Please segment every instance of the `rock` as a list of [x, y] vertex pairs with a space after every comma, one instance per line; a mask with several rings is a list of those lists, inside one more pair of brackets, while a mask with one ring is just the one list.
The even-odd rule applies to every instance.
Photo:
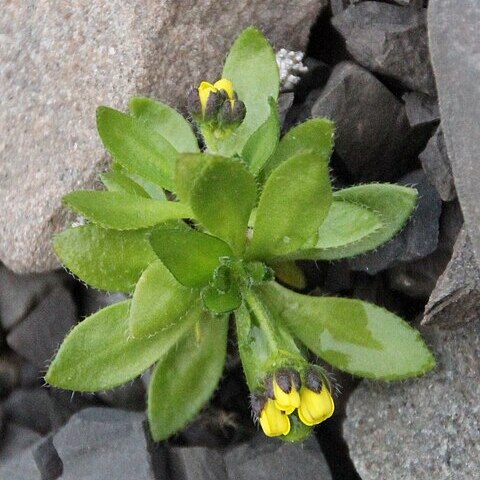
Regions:
[[347, 441], [352, 459], [361, 478], [371, 480], [384, 480], [386, 471], [390, 480], [417, 479], [469, 479], [478, 476], [480, 416], [478, 401], [480, 394], [480, 365], [478, 361], [480, 353], [480, 323], [477, 316], [477, 321], [468, 323], [455, 330], [444, 330], [434, 329], [427, 339], [437, 356], [438, 365], [435, 371], [423, 377], [395, 383], [386, 383], [363, 381], [350, 398], [347, 408], [347, 418], [344, 424], [344, 434]]
[[222, 478], [231, 478], [237, 480], [277, 480], [280, 472], [283, 478], [287, 479], [306, 478], [314, 478], [320, 480], [331, 480], [331, 475], [328, 466], [316, 440], [312, 437], [308, 440], [300, 444], [288, 444], [276, 439], [270, 439], [260, 434], [251, 441], [227, 451], [224, 458], [227, 472], [227, 476]]
[[470, 240], [465, 230], [462, 230], [455, 244], [452, 259], [439, 279], [426, 307], [422, 323], [440, 325], [444, 327], [455, 327], [460, 324], [477, 320], [480, 316], [480, 269], [475, 260]]
[[434, 187], [427, 180], [425, 174], [422, 170], [417, 170], [403, 177], [398, 183], [404, 185], [411, 185], [418, 189], [419, 195], [418, 206], [405, 228], [389, 242], [370, 253], [352, 258], [349, 262], [351, 269], [366, 272], [373, 275], [401, 262], [409, 262], [426, 257], [436, 249], [438, 243], [439, 229], [439, 221], [442, 202]]
[[227, 474], [223, 458], [219, 451], [211, 448], [197, 447], [191, 447], [187, 448], [181, 447], [175, 447], [170, 449], [168, 457], [169, 461], [170, 472], [175, 480], [213, 480], [230, 478]]
[[122, 293], [111, 293], [94, 289], [87, 286], [82, 283], [78, 282], [75, 285], [76, 289], [74, 293], [76, 298], [79, 312], [79, 317], [83, 318], [91, 315], [101, 309], [124, 300], [128, 298], [128, 296]]
[[398, 81], [402, 87], [432, 95], [435, 95], [435, 83], [429, 57], [425, 9], [406, 8], [399, 6], [376, 2], [368, 1], [350, 6], [346, 10], [332, 18], [332, 23], [335, 29], [342, 35], [346, 42], [346, 47], [348, 51], [358, 63], [372, 71]]
[[140, 378], [137, 378], [132, 381], [119, 387], [109, 390], [101, 392], [97, 392], [96, 396], [110, 406], [126, 410], [143, 411], [145, 408], [145, 397], [146, 393], [144, 384]]
[[0, 398], [7, 396], [20, 382], [22, 361], [17, 355], [10, 353], [0, 355]]
[[478, 167], [478, 140], [480, 136], [480, 85], [478, 79], [480, 75], [480, 63], [478, 59], [478, 46], [480, 42], [480, 3], [476, 0], [432, 0], [429, 5], [428, 16], [430, 47], [438, 90], [440, 110], [442, 119], [442, 126], [449, 159], [450, 159], [457, 192], [465, 219], [465, 226], [471, 241], [476, 260], [480, 265], [480, 204], [478, 200], [478, 186], [480, 182], [480, 171]]
[[438, 102], [435, 98], [419, 92], [407, 92], [401, 97], [405, 104], [405, 108], [408, 120], [411, 127], [420, 127], [437, 125], [440, 121], [440, 116]]
[[288, 93], [283, 93], [279, 96], [278, 103], [279, 115], [280, 121], [280, 125], [281, 125], [285, 122], [285, 118], [294, 101], [294, 93], [292, 92], [286, 92]]
[[42, 480], [56, 480], [63, 474], [63, 464], [53, 444], [52, 435], [37, 444], [32, 453], [37, 467], [41, 474]]
[[149, 454], [147, 448], [147, 441], [143, 424], [145, 418], [143, 414], [105, 408], [88, 408], [74, 415], [69, 421], [53, 438], [53, 444], [63, 464], [63, 471], [62, 480], [96, 479], [113, 478], [117, 480], [155, 480]]
[[430, 182], [434, 185], [442, 200], [447, 201], [453, 200], [456, 196], [455, 187], [450, 163], [446, 149], [442, 130], [439, 126], [428, 143], [426, 148], [419, 156], [424, 170]]
[[16, 389], [7, 399], [4, 404], [6, 414], [9, 420], [14, 423], [44, 435], [51, 431], [52, 429], [57, 428], [63, 423], [64, 416], [53, 400], [49, 395], [46, 389]]
[[31, 446], [42, 438], [38, 434], [28, 429], [12, 424], [8, 424], [5, 430], [0, 437], [1, 441], [0, 446], [0, 478], [11, 480], [42, 480], [38, 469], [29, 448]]
[[[336, 15], [340, 13], [351, 5], [357, 4], [365, 0], [330, 0], [331, 8], [333, 15]], [[392, 0], [393, 3], [404, 6], [412, 6], [418, 8], [422, 8], [424, 0]]]
[[6, 330], [8, 330], [25, 317], [28, 313], [52, 288], [61, 283], [61, 275], [56, 273], [22, 275], [18, 275], [10, 271], [0, 264], [0, 322], [2, 327]]
[[98, 0], [94, 2], [84, 0], [59, 6], [44, 1], [34, 5], [9, 1], [3, 8], [0, 26], [2, 41], [1, 97], [4, 101], [0, 121], [6, 127], [0, 147], [3, 163], [0, 179], [0, 257], [9, 268], [19, 272], [48, 270], [59, 265], [51, 250], [51, 237], [71, 222], [73, 217], [61, 209], [61, 197], [72, 190], [93, 187], [97, 175], [106, 167], [106, 156], [95, 131], [95, 108], [102, 104], [124, 109], [130, 96], [140, 94], [151, 95], [183, 108], [186, 90], [203, 79], [214, 80], [218, 77], [224, 57], [233, 40], [243, 28], [252, 24], [262, 28], [274, 45], [293, 50], [304, 50], [311, 26], [328, 0], [286, 0], [279, 9], [276, 0], [241, 0], [232, 8], [211, 0], [174, 2], [164, 0], [155, 2], [132, 1], [128, 2]]
[[59, 345], [77, 321], [76, 307], [69, 291], [64, 286], [58, 285], [48, 295], [27, 317], [24, 321], [11, 330], [7, 338], [7, 342], [12, 349], [40, 368], [44, 368], [52, 358]]
[[415, 148], [409, 137], [410, 130], [403, 105], [385, 86], [366, 70], [350, 62], [342, 62], [335, 67], [325, 87], [310, 94], [306, 101], [314, 103], [308, 116], [331, 118], [336, 124], [336, 134], [335, 151], [343, 161], [346, 168], [356, 181], [387, 180], [393, 179], [406, 172]]

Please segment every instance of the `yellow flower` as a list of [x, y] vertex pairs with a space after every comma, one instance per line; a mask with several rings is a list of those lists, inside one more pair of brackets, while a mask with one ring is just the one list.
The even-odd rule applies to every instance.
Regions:
[[205, 116], [207, 105], [209, 98], [212, 93], [217, 94], [219, 90], [215, 86], [208, 82], [202, 81], [198, 87], [198, 91], [201, 107], [202, 116]]
[[260, 414], [259, 420], [263, 431], [267, 436], [271, 437], [283, 435], [287, 435], [290, 431], [291, 427], [289, 417], [275, 406], [275, 402], [271, 399], [268, 398]]
[[334, 409], [334, 402], [329, 390], [323, 383], [321, 388], [318, 392], [304, 386], [300, 390], [300, 405], [298, 409], [298, 415], [300, 419], [305, 425], [312, 426], [320, 423], [332, 416]]
[[234, 90], [232, 82], [227, 79], [223, 78], [219, 80], [212, 86], [215, 88], [219, 91], [224, 90], [226, 93], [230, 101], [236, 100], [237, 96]]
[[274, 401], [277, 408], [284, 411], [287, 415], [291, 414], [294, 410], [300, 406], [300, 397], [298, 389], [300, 388], [300, 375], [294, 370], [286, 369], [284, 370], [280, 370], [275, 373], [273, 380], [273, 391]]

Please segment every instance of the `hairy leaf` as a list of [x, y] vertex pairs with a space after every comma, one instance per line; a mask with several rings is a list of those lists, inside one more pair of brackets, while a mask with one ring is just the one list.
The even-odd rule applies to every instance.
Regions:
[[145, 122], [147, 127], [163, 136], [178, 152], [199, 152], [198, 142], [194, 133], [188, 121], [179, 113], [174, 109], [164, 103], [145, 97], [133, 97], [129, 103], [129, 108], [134, 116]]
[[242, 151], [242, 157], [249, 165], [249, 169], [254, 175], [258, 175], [264, 165], [273, 153], [278, 143], [280, 134], [280, 123], [277, 104], [273, 98], [269, 98], [270, 110], [270, 114], [263, 124], [250, 136]]
[[100, 177], [103, 183], [108, 189], [110, 191], [124, 193], [141, 197], [149, 198], [149, 194], [145, 190], [145, 189], [133, 180], [130, 177], [119, 172], [112, 171], [101, 174]]
[[146, 228], [171, 220], [191, 217], [191, 211], [186, 205], [176, 202], [158, 201], [124, 193], [107, 191], [77, 191], [66, 195], [63, 199], [64, 203], [94, 223], [106, 228], [121, 230], [134, 230]]
[[234, 43], [227, 57], [223, 71], [223, 77], [231, 81], [238, 96], [246, 105], [246, 116], [243, 122], [234, 135], [225, 141], [221, 148], [220, 152], [225, 155], [230, 156], [236, 153], [240, 154], [249, 137], [264, 123], [270, 114], [269, 98], [277, 99], [279, 90], [279, 74], [274, 51], [267, 40], [260, 31], [253, 27], [249, 27], [242, 32]]
[[151, 433], [154, 440], [158, 441], [166, 439], [180, 429], [197, 414], [210, 398], [214, 391], [222, 374], [226, 353], [228, 322], [228, 317], [214, 318], [203, 312], [203, 317], [189, 334], [179, 343], [177, 347], [159, 360], [150, 381], [148, 395], [148, 415]]
[[306, 150], [310, 150], [317, 154], [323, 161], [328, 161], [333, 150], [334, 138], [334, 123], [326, 118], [315, 118], [307, 121], [289, 130], [281, 140], [276, 150], [265, 167], [265, 179], [279, 165], [289, 158]]
[[98, 107], [97, 112], [97, 127], [101, 138], [107, 150], [111, 153], [115, 160], [130, 172], [140, 175], [153, 182], [169, 190], [174, 191], [173, 173], [177, 154], [176, 150], [162, 135], [151, 129], [142, 121], [134, 117], [107, 107]]
[[193, 301], [199, 296], [199, 292], [182, 286], [172, 275], [159, 259], [149, 265], [140, 278], [135, 289], [130, 310], [129, 320], [130, 332], [135, 337], [146, 337], [170, 327], [176, 328], [185, 321], [185, 315], [190, 309]]
[[385, 380], [394, 380], [423, 374], [435, 366], [435, 360], [418, 332], [396, 315], [376, 305], [353, 299], [330, 297], [310, 297], [293, 292], [273, 283], [258, 288], [262, 297], [276, 314], [307, 347], [324, 360], [339, 369], [360, 376]]
[[69, 229], [54, 237], [54, 251], [66, 267], [81, 279], [95, 288], [110, 291], [128, 292], [133, 291], [136, 283], [147, 266], [158, 258], [151, 247], [146, 231], [118, 231], [104, 229], [92, 224]]
[[389, 184], [366, 184], [341, 190], [334, 193], [334, 200], [346, 201], [368, 209], [376, 214], [381, 220], [383, 226], [354, 242], [332, 248], [320, 248], [306, 249], [296, 253], [290, 258], [303, 259], [331, 260], [354, 256], [372, 250], [386, 242], [402, 229], [414, 210], [418, 194], [416, 190], [412, 188]]
[[152, 233], [150, 240], [154, 251], [176, 279], [185, 286], [198, 288], [206, 285], [210, 280], [215, 270], [220, 264], [220, 257], [228, 257], [232, 255], [232, 251], [226, 243], [215, 237], [194, 230], [184, 231], [168, 229], [159, 229]]
[[327, 162], [316, 154], [312, 152], [303, 152], [288, 159], [272, 172], [266, 183], [257, 208], [251, 247], [251, 255], [256, 258], [271, 259], [276, 256], [282, 256], [297, 250], [310, 240], [316, 242], [318, 238], [318, 230], [328, 213], [332, 199], [331, 189]]
[[195, 217], [209, 232], [227, 242], [236, 254], [240, 254], [243, 250], [246, 240], [248, 220], [252, 209], [255, 203], [257, 191], [254, 177], [241, 163], [223, 157], [203, 154], [205, 166], [197, 177], [190, 194], [190, 205]]
[[201, 312], [199, 307], [191, 311], [182, 324], [166, 330], [148, 338], [131, 338], [127, 322], [130, 301], [125, 301], [100, 310], [77, 325], [66, 337], [48, 370], [45, 378], [47, 383], [56, 387], [70, 390], [91, 392], [113, 388], [134, 379], [152, 365], [157, 359], [166, 354], [193, 325], [200, 318]]

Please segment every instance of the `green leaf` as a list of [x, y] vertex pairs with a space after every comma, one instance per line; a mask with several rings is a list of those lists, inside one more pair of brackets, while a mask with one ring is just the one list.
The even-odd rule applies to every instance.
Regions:
[[175, 173], [176, 193], [178, 197], [183, 203], [190, 204], [192, 188], [196, 180], [208, 163], [209, 155], [207, 154], [183, 154], [178, 157], [176, 164]]
[[197, 177], [190, 194], [190, 205], [195, 217], [209, 232], [227, 242], [236, 254], [240, 254], [244, 250], [247, 234], [247, 227], [250, 214], [256, 200], [257, 191], [254, 177], [241, 163], [224, 157], [202, 154], [206, 165]]
[[130, 172], [140, 175], [153, 182], [171, 191], [175, 191], [173, 179], [174, 167], [177, 154], [175, 149], [163, 136], [148, 128], [144, 122], [136, 118], [108, 107], [98, 107], [97, 112], [97, 126], [99, 134], [106, 148], [119, 163]]
[[280, 123], [277, 105], [276, 101], [272, 98], [269, 99], [270, 109], [270, 113], [267, 119], [249, 138], [242, 151], [242, 157], [249, 165], [249, 169], [254, 175], [258, 174], [275, 150], [279, 140], [280, 132]]
[[125, 301], [100, 310], [77, 325], [66, 337], [48, 370], [45, 378], [47, 383], [56, 387], [70, 390], [91, 392], [113, 388], [134, 379], [152, 365], [157, 359], [166, 354], [193, 325], [201, 314], [200, 308], [191, 311], [182, 324], [147, 338], [133, 338], [129, 335], [127, 319], [130, 301]]
[[257, 208], [251, 247], [251, 253], [253, 257], [267, 260], [277, 256], [281, 256], [297, 250], [309, 240], [317, 241], [319, 228], [328, 213], [332, 199], [327, 161], [312, 152], [304, 152], [288, 159], [272, 172], [266, 183]]
[[166, 439], [187, 424], [208, 401], [216, 388], [223, 371], [226, 355], [228, 323], [227, 317], [213, 318], [205, 312], [202, 318], [195, 328], [195, 332], [185, 337], [176, 349], [172, 350], [158, 362], [150, 381], [148, 395], [148, 417], [153, 440], [158, 441]]
[[324, 161], [328, 161], [333, 150], [335, 126], [333, 122], [325, 118], [315, 118], [307, 121], [289, 130], [283, 137], [274, 153], [265, 167], [265, 179], [279, 165], [292, 156], [307, 150], [311, 150], [316, 154]]
[[120, 230], [133, 230], [147, 228], [171, 220], [191, 217], [191, 211], [186, 205], [176, 202], [169, 202], [153, 200], [118, 192], [102, 191], [77, 191], [66, 195], [63, 199], [64, 203], [90, 220], [102, 227]]
[[271, 97], [277, 101], [279, 89], [279, 74], [274, 51], [267, 40], [259, 30], [253, 27], [249, 27], [242, 32], [234, 43], [227, 57], [224, 67], [222, 77], [231, 81], [238, 96], [246, 105], [246, 117], [236, 132], [224, 142], [220, 152], [227, 156], [242, 152], [244, 146], [248, 139], [267, 119], [270, 114], [270, 106], [267, 100]]
[[190, 152], [195, 153], [199, 152], [198, 141], [188, 121], [179, 113], [174, 109], [164, 103], [145, 97], [133, 97], [129, 103], [129, 109], [135, 117], [140, 119], [145, 122], [148, 128], [158, 133], [163, 137], [179, 152]]
[[344, 189], [334, 193], [334, 200], [347, 201], [374, 212], [381, 220], [382, 226], [357, 241], [336, 247], [320, 249], [306, 249], [295, 253], [291, 258], [299, 259], [332, 260], [354, 256], [372, 250], [386, 242], [401, 230], [413, 212], [417, 201], [418, 194], [416, 190], [412, 188], [389, 184], [368, 184]]
[[423, 374], [435, 366], [434, 358], [417, 331], [396, 315], [378, 306], [358, 300], [332, 297], [311, 297], [292, 292], [272, 282], [265, 286], [259, 287], [262, 297], [276, 314], [307, 347], [324, 360], [339, 369], [360, 376], [385, 380], [394, 380]]
[[110, 191], [119, 192], [146, 198], [149, 198], [149, 194], [137, 183], [127, 176], [119, 172], [112, 171], [101, 174], [100, 177], [103, 183], [108, 189]]
[[202, 292], [202, 299], [206, 308], [216, 314], [221, 314], [231, 312], [237, 309], [240, 305], [242, 301], [241, 293], [236, 285], [231, 285], [229, 289], [225, 291], [214, 288], [216, 287], [210, 286], [206, 287]]
[[332, 202], [328, 215], [318, 231], [318, 240], [315, 247], [325, 249], [330, 248], [334, 248], [354, 243], [382, 228], [383, 224], [380, 217], [372, 211], [364, 207], [345, 201], [341, 201], [337, 200]]
[[150, 240], [154, 251], [163, 263], [180, 283], [186, 286], [197, 288], [207, 285], [216, 269], [220, 264], [220, 257], [228, 257], [232, 255], [230, 247], [220, 239], [194, 230], [184, 231], [168, 229], [159, 229], [152, 233]]
[[179, 284], [162, 262], [158, 260], [149, 265], [140, 278], [133, 295], [129, 318], [130, 333], [136, 338], [152, 335], [171, 327], [177, 328], [184, 320], [186, 313], [190, 310], [192, 302], [199, 297], [199, 291], [189, 289]]
[[64, 265], [78, 277], [95, 288], [110, 291], [129, 292], [133, 290], [142, 273], [150, 263], [157, 259], [148, 239], [147, 233], [143, 231], [117, 231], [104, 229], [94, 225], [90, 224], [66, 230], [54, 238], [54, 250]]

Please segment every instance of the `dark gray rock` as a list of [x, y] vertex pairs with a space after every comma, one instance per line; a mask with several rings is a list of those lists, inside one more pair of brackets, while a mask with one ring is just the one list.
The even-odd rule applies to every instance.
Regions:
[[331, 475], [327, 463], [317, 442], [313, 437], [300, 444], [288, 444], [277, 439], [269, 439], [260, 433], [249, 442], [227, 451], [224, 458], [228, 476], [223, 478], [231, 478], [237, 480], [278, 480], [280, 471], [283, 479], [309, 478], [319, 480], [331, 480]]
[[437, 125], [440, 121], [440, 116], [438, 104], [438, 100], [435, 98], [419, 92], [407, 92], [402, 97], [403, 102], [404, 100], [407, 117], [411, 127], [420, 127]]
[[439, 126], [423, 151], [419, 156], [424, 170], [430, 182], [434, 185], [443, 201], [452, 201], [456, 196], [454, 181], [451, 167], [445, 145], [442, 129]]
[[30, 447], [41, 439], [40, 435], [26, 428], [9, 423], [0, 437], [0, 478], [7, 480], [43, 480], [34, 460]]
[[57, 285], [48, 295], [27, 317], [24, 321], [11, 330], [7, 338], [7, 342], [12, 349], [40, 368], [44, 368], [52, 358], [59, 345], [77, 321], [76, 307], [69, 291], [63, 285]]
[[475, 261], [475, 259], [469, 238], [465, 230], [462, 230], [458, 237], [451, 260], [443, 274], [439, 279], [426, 307], [422, 323], [439, 325], [443, 327], [455, 327], [460, 324], [477, 320], [480, 316], [480, 269]]
[[438, 89], [442, 126], [449, 158], [451, 162], [457, 192], [465, 219], [465, 227], [471, 240], [476, 259], [480, 263], [480, 203], [478, 199], [478, 186], [480, 182], [480, 170], [478, 166], [478, 140], [480, 136], [480, 65], [478, 58], [478, 46], [480, 42], [480, 3], [476, 0], [432, 0], [429, 5], [428, 14], [429, 35], [432, 60]]
[[170, 449], [168, 457], [169, 461], [170, 472], [175, 480], [214, 480], [232, 478], [227, 475], [226, 469], [222, 454], [217, 450], [211, 448], [199, 447], [190, 447], [186, 448], [180, 447], [175, 447]]
[[141, 379], [142, 378], [137, 378], [126, 384], [111, 390], [96, 393], [96, 396], [110, 406], [126, 410], [143, 411], [145, 408], [145, 387]]
[[63, 464], [63, 471], [62, 480], [77, 480], [81, 479], [102, 480], [109, 478], [113, 478], [117, 480], [154, 480], [154, 476], [147, 444], [143, 423], [145, 419], [143, 414], [105, 408], [88, 408], [74, 415], [69, 421], [53, 438], [53, 443]]
[[57, 273], [18, 275], [12, 272], [0, 264], [0, 322], [4, 329], [8, 330], [25, 317], [29, 312], [52, 288], [60, 283], [62, 275]]
[[427, 180], [425, 174], [422, 170], [418, 170], [403, 177], [398, 183], [413, 186], [419, 191], [419, 200], [417, 208], [405, 228], [389, 242], [370, 253], [349, 260], [350, 267], [354, 270], [360, 270], [373, 275], [401, 262], [409, 262], [423, 258], [431, 254], [437, 248], [439, 233], [439, 221], [442, 202], [434, 187]]
[[82, 318], [92, 315], [99, 310], [108, 306], [126, 299], [127, 295], [120, 293], [112, 293], [91, 288], [82, 284], [78, 283], [76, 292], [78, 299], [79, 317]]
[[478, 360], [480, 353], [480, 322], [476, 319], [455, 330], [432, 329], [427, 339], [436, 355], [438, 364], [436, 370], [423, 377], [400, 382], [387, 383], [363, 381], [350, 398], [347, 408], [347, 418], [344, 424], [344, 435], [348, 443], [351, 457], [361, 478], [370, 480], [439, 479], [464, 480], [478, 477], [478, 460], [480, 456], [480, 446], [479, 441], [480, 421], [478, 399], [480, 395], [480, 364]]
[[63, 474], [63, 464], [53, 444], [52, 437], [51, 435], [37, 444], [31, 451], [37, 467], [40, 472], [42, 480], [56, 480]]
[[396, 80], [405, 88], [433, 95], [435, 91], [435, 83], [429, 57], [426, 21], [426, 11], [422, 9], [406, 8], [400, 6], [368, 1], [353, 5], [332, 19], [332, 23], [335, 29], [342, 35], [346, 42], [346, 48], [357, 62], [372, 71]]
[[280, 121], [280, 125], [284, 124], [285, 118], [286, 116], [293, 103], [295, 94], [292, 92], [288, 92], [286, 93], [282, 93], [279, 97], [278, 101], [278, 105]]
[[6, 414], [10, 421], [27, 428], [36, 431], [41, 434], [46, 434], [63, 423], [63, 416], [48, 393], [46, 389], [15, 389], [4, 403]]
[[0, 355], [0, 399], [6, 396], [20, 383], [22, 360], [17, 355], [10, 353], [7, 353]]
[[356, 181], [375, 180], [388, 180], [396, 178], [407, 170], [415, 147], [409, 137], [410, 129], [403, 105], [385, 86], [366, 70], [350, 62], [342, 62], [335, 67], [324, 89], [313, 91], [307, 100], [313, 104], [310, 114], [314, 117], [328, 117], [336, 123], [336, 133], [335, 150], [344, 163], [346, 168]]

